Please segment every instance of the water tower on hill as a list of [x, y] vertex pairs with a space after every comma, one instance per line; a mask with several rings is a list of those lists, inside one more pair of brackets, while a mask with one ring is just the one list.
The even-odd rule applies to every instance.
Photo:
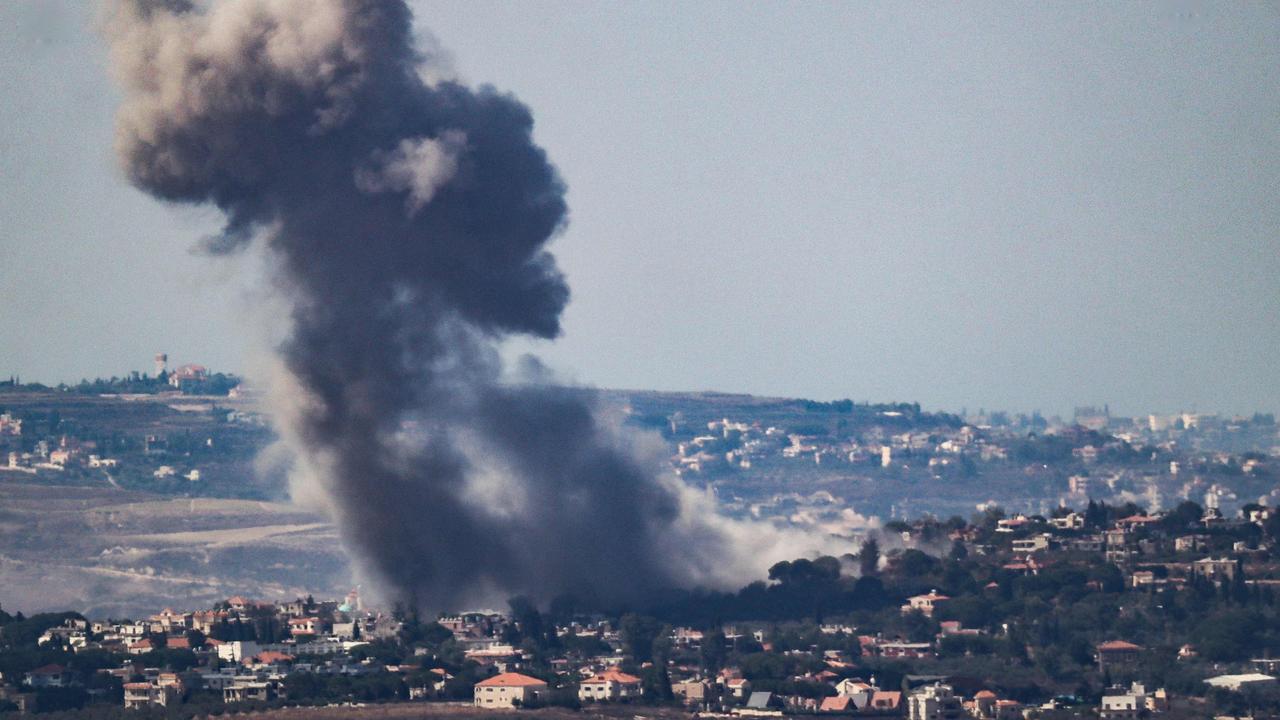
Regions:
[[155, 370], [155, 376], [159, 376], [166, 371], [168, 357], [166, 353], [159, 353], [154, 356]]

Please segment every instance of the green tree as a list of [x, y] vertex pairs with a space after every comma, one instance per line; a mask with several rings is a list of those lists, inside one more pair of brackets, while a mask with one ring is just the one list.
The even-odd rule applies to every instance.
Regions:
[[658, 638], [662, 626], [656, 619], [646, 616], [641, 616], [633, 613], [625, 615], [621, 618], [619, 629], [625, 654], [638, 664], [653, 660], [654, 641]]
[[880, 553], [878, 541], [873, 537], [868, 537], [859, 550], [857, 557], [861, 576], [866, 577], [875, 575], [878, 571], [880, 557]]
[[704, 671], [709, 675], [713, 675], [725, 666], [728, 655], [726, 645], [727, 641], [722, 629], [718, 627], [705, 633], [701, 644], [700, 655]]
[[1200, 521], [1203, 516], [1203, 508], [1195, 502], [1189, 501], [1183, 501], [1163, 518], [1161, 524], [1171, 530], [1182, 530]]
[[939, 563], [937, 559], [919, 550], [913, 549], [907, 549], [898, 556], [894, 563], [894, 568], [903, 578], [920, 578], [938, 571]]
[[918, 610], [913, 610], [901, 615], [897, 622], [897, 626], [901, 633], [912, 642], [926, 642], [932, 640], [938, 632], [938, 624]]

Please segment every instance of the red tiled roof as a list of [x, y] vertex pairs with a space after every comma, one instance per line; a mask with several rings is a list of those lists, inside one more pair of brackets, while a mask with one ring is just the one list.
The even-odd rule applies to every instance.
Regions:
[[173, 374], [181, 378], [188, 378], [206, 374], [207, 370], [205, 367], [197, 364], [187, 364], [176, 369]]
[[518, 673], [503, 673], [477, 683], [477, 686], [486, 687], [494, 686], [497, 687], [529, 687], [542, 685], [546, 685], [545, 681]]
[[1161, 518], [1153, 516], [1133, 515], [1116, 521], [1116, 524], [1134, 524], [1156, 522], [1160, 521]]
[[1099, 651], [1138, 651], [1143, 650], [1141, 646], [1121, 640], [1113, 640], [1101, 643], [1097, 647]]
[[614, 667], [590, 678], [583, 682], [591, 682], [595, 683], [602, 682], [616, 682], [620, 684], [636, 684], [641, 682], [641, 678], [622, 672]]
[[876, 691], [873, 695], [870, 703], [872, 707], [889, 707], [896, 708], [900, 705], [902, 693], [898, 691]]
[[825, 712], [839, 712], [848, 710], [853, 698], [847, 697], [827, 697], [823, 699], [819, 709]]

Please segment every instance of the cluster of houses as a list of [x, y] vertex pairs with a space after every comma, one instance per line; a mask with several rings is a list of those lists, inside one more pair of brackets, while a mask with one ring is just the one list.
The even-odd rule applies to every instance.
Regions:
[[[984, 461], [1008, 460], [1008, 447], [973, 426], [966, 425], [953, 430], [893, 432], [878, 425], [864, 430], [858, 438], [833, 439], [828, 437], [799, 434], [776, 426], [765, 426], [758, 422], [736, 422], [726, 418], [706, 423], [708, 432], [677, 444], [673, 463], [678, 474], [697, 473], [726, 468], [748, 469], [762, 460], [773, 458], [816, 464], [868, 464], [889, 467], [905, 455], [925, 459], [929, 467], [952, 464], [960, 455], [971, 455]], [[891, 411], [884, 411], [887, 421], [902, 414]]]
[[[849, 679], [833, 683], [836, 695], [820, 699], [807, 697], [787, 696], [761, 691], [753, 691], [751, 683], [737, 669], [726, 669], [710, 679], [694, 677], [672, 683], [672, 693], [692, 710], [726, 710], [735, 715], [782, 715], [784, 711], [812, 713], [849, 714], [863, 712], [870, 714], [898, 714], [902, 706], [902, 692], [885, 691], [865, 682]], [[481, 681], [474, 687], [474, 705], [486, 708], [518, 708], [545, 699], [550, 691], [546, 681], [516, 672], [506, 672]], [[611, 668], [580, 680], [576, 696], [584, 703], [629, 701], [642, 697], [642, 678]]]
[[[722, 419], [707, 421], [706, 430], [679, 443], [673, 461], [678, 471], [696, 473], [725, 468], [749, 468], [757, 461], [774, 457], [821, 465], [825, 463], [873, 464], [888, 467], [907, 458], [933, 467], [954, 464], [960, 456], [983, 462], [1010, 460], [1013, 446], [1028, 435], [1027, 424], [992, 424], [992, 417], [974, 415], [956, 427], [937, 427], [929, 429], [901, 429], [902, 412], [886, 410], [880, 412], [882, 423], [861, 428], [855, 437], [834, 438], [826, 435], [807, 435], [757, 421]], [[1219, 434], [1234, 435], [1231, 445], [1259, 445], [1270, 450], [1271, 459], [1280, 454], [1280, 435], [1275, 424], [1255, 423], [1241, 417], [1222, 423], [1217, 417], [1186, 414], [1173, 424], [1150, 419], [1105, 418], [1104, 423], [1091, 416], [1078, 417], [1069, 423], [1058, 420], [1030, 430], [1041, 434], [1060, 437], [1074, 444], [1072, 457], [1087, 466], [1097, 465], [1109, 452], [1121, 450], [1125, 445], [1153, 447], [1182, 459], [1171, 462], [1167, 474], [1176, 475], [1192, 466], [1236, 464], [1245, 474], [1266, 469], [1267, 459], [1253, 454], [1243, 458], [1216, 448]], [[688, 436], [690, 430], [672, 419], [672, 430]], [[1210, 437], [1203, 437], [1208, 428], [1222, 431]]]
[[[43, 439], [37, 441], [31, 451], [8, 450], [0, 463], [0, 473], [17, 473], [31, 475], [39, 474], [41, 470], [51, 470], [60, 473], [71, 465], [81, 465], [85, 468], [109, 470], [119, 465], [120, 461], [114, 457], [102, 456], [96, 452], [97, 443], [90, 441], [80, 441], [75, 437], [62, 436], [55, 443]], [[17, 429], [16, 435], [22, 433], [22, 421], [16, 419], [10, 427]], [[14, 447], [14, 443], [9, 443], [8, 447]]]
[[[940, 677], [908, 676], [910, 690], [881, 688], [873, 675], [867, 679], [846, 676], [855, 663], [840, 650], [826, 650], [820, 654], [827, 668], [791, 678], [798, 683], [827, 688], [828, 696], [790, 695], [756, 689], [738, 668], [726, 668], [711, 677], [702, 677], [695, 667], [670, 666], [672, 693], [690, 710], [726, 713], [736, 716], [777, 716], [797, 714], [876, 716], [905, 716], [914, 720], [941, 720], [949, 718], [973, 718], [981, 720], [1009, 720], [1034, 716], [1039, 712], [1060, 707], [1055, 699], [1041, 705], [1027, 705], [984, 688], [964, 697]], [[545, 701], [551, 691], [548, 682], [522, 673], [519, 652], [512, 652], [500, 666], [504, 671], [474, 685], [474, 705], [486, 708], [517, 708]], [[641, 697], [643, 680], [608, 664], [622, 661], [621, 656], [598, 656], [580, 668], [571, 669], [562, 661], [552, 662], [571, 678], [577, 677], [577, 698], [584, 703], [628, 701]], [[1109, 689], [1096, 709], [1102, 718], [1134, 718], [1168, 710], [1170, 697], [1164, 689], [1148, 691], [1140, 683]], [[867, 635], [857, 635], [862, 657], [923, 658], [934, 656], [933, 643], [912, 643]], [[1095, 658], [1106, 671], [1124, 675], [1139, 665], [1143, 647], [1121, 640], [1099, 643]], [[929, 614], [949, 598], [935, 591], [910, 598], [901, 610]], [[695, 648], [704, 638], [701, 632], [687, 628], [675, 628], [670, 639], [676, 644]], [[1240, 678], [1240, 684], [1275, 682], [1275, 678], [1258, 673], [1209, 679], [1210, 687]], [[598, 632], [601, 638], [617, 639], [616, 633], [605, 624], [593, 627], [573, 626], [559, 629], [560, 634]], [[954, 622], [944, 622], [941, 635], [977, 633]], [[822, 625], [823, 634], [855, 634], [855, 628], [839, 625]], [[752, 638], [771, 651], [762, 631], [752, 631]], [[726, 637], [738, 637], [736, 628], [728, 627]]]
[[[63, 435], [55, 442], [40, 439], [29, 452], [11, 449], [3, 455], [3, 461], [0, 465], [0, 473], [16, 473], [34, 475], [42, 471], [62, 472], [72, 465], [78, 465], [92, 469], [111, 470], [119, 465], [118, 459], [100, 455], [96, 451], [96, 443]], [[12, 421], [9, 426], [15, 439], [21, 434], [22, 421]], [[0, 447], [17, 447], [16, 443], [0, 444]], [[8, 415], [0, 415], [0, 421]]]
[[[343, 602], [300, 600], [272, 604], [234, 596], [213, 609], [181, 613], [168, 609], [140, 621], [90, 621], [73, 617], [45, 631], [37, 640], [37, 645], [62, 647], [73, 651], [96, 650], [144, 658], [157, 651], [180, 650], [193, 652], [197, 665], [184, 673], [163, 672], [158, 668], [147, 668], [132, 659], [115, 668], [100, 671], [123, 681], [125, 707], [166, 706], [179, 701], [193, 687], [220, 692], [226, 702], [275, 699], [285, 677], [296, 671], [332, 675], [360, 675], [385, 669], [376, 663], [352, 661], [348, 653], [372, 639], [393, 637], [400, 624], [388, 616], [361, 612], [358, 594], [353, 591]], [[86, 679], [59, 665], [49, 665], [24, 674], [22, 689], [83, 686]], [[264, 617], [287, 629], [280, 642], [214, 639], [213, 635], [248, 635], [251, 624]]]
[[[980, 541], [973, 526], [954, 535], [976, 554], [988, 555], [1006, 552], [1012, 555], [1002, 568], [1019, 574], [1035, 575], [1056, 563], [1085, 554], [1101, 555], [1104, 560], [1124, 570], [1126, 584], [1135, 589], [1158, 589], [1166, 586], [1181, 587], [1199, 578], [1213, 582], [1234, 581], [1251, 563], [1266, 568], [1275, 551], [1274, 542], [1266, 533], [1237, 532], [1252, 524], [1263, 528], [1278, 512], [1274, 506], [1252, 505], [1231, 519], [1210, 508], [1196, 524], [1165, 523], [1168, 513], [1137, 514], [1115, 520], [1106, 528], [1086, 531], [1082, 514], [1068, 511], [1050, 518], [1018, 515], [998, 520], [995, 540]], [[1244, 580], [1247, 585], [1280, 587], [1280, 582], [1263, 575]]]
[[[121, 466], [118, 458], [105, 456], [98, 451], [96, 442], [63, 435], [54, 442], [39, 439], [30, 451], [9, 450], [0, 467], [0, 472], [34, 475], [42, 471], [62, 472], [71, 467], [108, 472]], [[199, 468], [181, 468], [168, 464], [159, 464], [152, 471], [152, 476], [158, 479], [181, 477], [194, 482], [202, 479]], [[146, 439], [146, 454], [152, 456], [163, 455], [159, 449], [163, 444], [163, 439], [149, 435]]]
[[[755, 420], [719, 418], [693, 428], [682, 424], [671, 463], [676, 473], [687, 477], [731, 475], [763, 466], [776, 469], [791, 464], [839, 468], [832, 471], [872, 481], [880, 477], [878, 468], [939, 478], [948, 470], [972, 474], [988, 463], [1019, 466], [1049, 489], [1049, 495], [1009, 498], [1021, 509], [1046, 513], [1053, 504], [1081, 505], [1091, 497], [1121, 503], [1133, 499], [1153, 512], [1189, 499], [1215, 510], [1231, 511], [1258, 498], [1245, 492], [1250, 480], [1264, 480], [1280, 475], [1280, 433], [1276, 424], [1239, 418], [1228, 420], [1189, 414], [1173, 426], [1157, 423], [1158, 431], [1150, 431], [1145, 417], [1141, 422], [1088, 409], [1072, 423], [1050, 423], [1033, 431], [1055, 448], [1064, 443], [1071, 448], [1070, 456], [1028, 457], [1022, 453], [1029, 437], [1026, 424], [992, 424], [992, 417], [971, 417], [968, 424], [908, 429], [901, 413], [889, 409], [880, 412], [883, 422], [843, 433], [811, 435]], [[894, 516], [911, 504], [913, 511], [937, 507], [915, 508], [911, 499], [889, 509]], [[1154, 461], [1136, 465], [1131, 461], [1139, 448]], [[1280, 504], [1280, 488], [1275, 488], [1261, 504]], [[771, 516], [793, 518], [786, 508], [772, 508]], [[820, 508], [804, 508], [800, 515], [821, 515]], [[1249, 446], [1261, 451], [1240, 452]]]
[[[358, 612], [359, 600], [354, 594], [341, 603], [298, 600], [275, 604], [234, 597], [212, 609], [193, 612], [164, 611], [141, 621], [88, 621], [76, 617], [46, 631], [37, 642], [78, 651], [96, 649], [137, 656], [118, 667], [99, 671], [122, 680], [125, 708], [174, 705], [195, 688], [221, 693], [225, 703], [277, 699], [290, 673], [354, 676], [374, 672], [410, 673], [417, 665], [398, 666], [351, 658], [351, 652], [374, 638], [394, 636], [402, 626], [390, 616]], [[757, 690], [738, 668], [728, 668], [705, 678], [698, 667], [671, 666], [672, 693], [691, 710], [721, 710], [739, 715], [780, 714], [784, 712], [890, 715], [906, 713], [908, 698], [901, 691], [877, 687], [874, 676], [867, 681], [843, 676], [854, 664], [841, 650], [824, 651], [825, 669], [792, 680], [829, 688], [829, 698], [788, 696]], [[474, 704], [488, 709], [524, 707], [547, 699], [548, 682], [520, 672], [528, 667], [523, 651], [500, 641], [511, 620], [493, 611], [442, 617], [439, 621], [487, 677], [474, 685]], [[620, 633], [605, 620], [588, 624], [573, 623], [556, 629], [559, 635], [593, 635], [613, 650], [573, 664], [565, 657], [550, 662], [561, 678], [557, 685], [574, 687], [582, 703], [629, 702], [642, 697], [643, 679], [618, 668], [623, 662]], [[0, 695], [26, 703], [30, 692], [41, 688], [83, 686], [86, 679], [64, 667], [52, 664], [24, 674], [20, 688], [0, 688]], [[206, 634], [264, 615], [286, 621], [292, 637], [278, 642], [214, 639]], [[198, 664], [186, 672], [169, 672], [139, 664], [157, 650], [191, 650]], [[409, 686], [410, 699], [438, 699], [453, 676], [437, 668]], [[912, 657], [880, 637], [859, 637], [865, 655]], [[1013, 706], [989, 693], [974, 698], [979, 718], [1005, 717], [992, 711]], [[674, 630], [670, 639], [677, 645], [696, 650], [704, 639], [702, 631], [682, 627]], [[852, 627], [823, 625], [823, 633], [855, 633]], [[914, 607], [925, 608], [930, 599], [913, 597]], [[742, 636], [734, 627], [726, 628], [728, 639]], [[763, 631], [750, 631], [755, 641], [765, 640]]]
[[[123, 682], [125, 707], [164, 706], [181, 701], [193, 689], [217, 692], [228, 703], [278, 698], [287, 677], [295, 673], [354, 676], [373, 673], [400, 673], [413, 700], [458, 697], [456, 678], [440, 667], [423, 673], [418, 657], [399, 665], [361, 658], [356, 649], [373, 640], [399, 638], [404, 623], [394, 616], [365, 610], [355, 591], [341, 601], [296, 600], [276, 603], [233, 597], [206, 610], [183, 612], [168, 609], [138, 621], [90, 621], [74, 618], [44, 632], [37, 643], [76, 651], [95, 649], [131, 656], [122, 666], [101, 671]], [[1127, 587], [1138, 591], [1196, 581], [1280, 584], [1262, 572], [1271, 564], [1266, 533], [1250, 532], [1257, 546], [1238, 546], [1233, 529], [1271, 522], [1273, 509], [1259, 505], [1230, 520], [1210, 511], [1198, 521], [1165, 522], [1167, 515], [1130, 515], [1093, 530], [1080, 513], [1062, 511], [1051, 518], [1015, 515], [984, 526], [965, 524], [944, 537], [1012, 573], [1035, 575], [1062, 563], [1075, 563], [1081, 553], [1100, 553], [1120, 567]], [[1040, 711], [980, 687], [959, 688], [952, 678], [917, 678], [914, 686], [878, 687], [876, 679], [855, 677], [857, 668], [874, 659], [932, 659], [950, 638], [986, 634], [954, 620], [940, 620], [934, 638], [919, 642], [878, 634], [860, 634], [855, 626], [820, 624], [820, 633], [849, 639], [845, 650], [809, 648], [824, 667], [789, 679], [808, 692], [788, 696], [755, 687], [739, 668], [729, 667], [708, 676], [697, 663], [668, 665], [665, 674], [673, 694], [692, 710], [750, 715], [808, 714], [905, 715], [913, 718], [1014, 718]], [[440, 617], [437, 622], [479, 671], [472, 692], [475, 705], [485, 708], [516, 708], [546, 701], [551, 686], [561, 700], [568, 687], [582, 703], [629, 702], [644, 695], [646, 681], [626, 670], [622, 633], [606, 619], [572, 622], [554, 629], [562, 637], [592, 638], [598, 654], [571, 653], [549, 659], [553, 682], [533, 677], [526, 653], [511, 643], [513, 621], [502, 613], [486, 611]], [[1102, 718], [1129, 718], [1166, 711], [1171, 700], [1165, 691], [1132, 684], [1109, 689], [1096, 709]], [[33, 689], [87, 685], [85, 677], [51, 664], [0, 683], [0, 698], [20, 704]], [[1122, 638], [1112, 638], [1095, 646], [1098, 668], [1113, 678], [1132, 679], [1145, 649]], [[1207, 678], [1207, 688], [1230, 690], [1275, 688], [1280, 660], [1256, 659], [1252, 671]], [[951, 597], [937, 589], [906, 598], [900, 612], [939, 619]], [[144, 666], [163, 650], [190, 651], [197, 662], [190, 670], [176, 673]], [[695, 628], [677, 627], [668, 639], [688, 657], [697, 657], [708, 637]], [[773, 653], [764, 629], [722, 627], [727, 643], [749, 639]], [[924, 537], [924, 521], [899, 531], [907, 547]], [[1196, 648], [1186, 644], [1178, 658], [1195, 658]], [[986, 591], [1001, 591], [993, 581]]]
[[[99, 671], [122, 681], [124, 707], [172, 706], [194, 689], [219, 693], [225, 702], [268, 701], [281, 696], [286, 678], [295, 673], [356, 676], [372, 673], [399, 673], [408, 684], [410, 700], [441, 699], [454, 676], [440, 667], [424, 672], [416, 659], [397, 665], [360, 657], [352, 652], [373, 639], [397, 636], [403, 625], [393, 617], [363, 610], [354, 592], [341, 602], [293, 601], [267, 604], [236, 596], [208, 610], [184, 613], [167, 610], [140, 621], [88, 621], [74, 617], [46, 631], [37, 642], [75, 650], [100, 649], [132, 656], [119, 667]], [[912, 720], [974, 719], [1001, 720], [1030, 717], [1057, 704], [1028, 705], [972, 685], [964, 694], [945, 677], [911, 676], [899, 687], [881, 687], [875, 677], [857, 677], [858, 658], [840, 649], [811, 651], [823, 667], [789, 679], [811, 691], [789, 696], [759, 688], [735, 666], [706, 676], [698, 665], [669, 664], [666, 672], [673, 695], [691, 711], [726, 713], [741, 717], [799, 714], [908, 717]], [[569, 689], [583, 703], [631, 702], [644, 696], [645, 680], [620, 668], [625, 664], [620, 631], [605, 619], [557, 626], [556, 634], [595, 637], [607, 651], [589, 656], [560, 656], [549, 661], [557, 677], [553, 683], [532, 675], [524, 651], [503, 641], [513, 621], [498, 612], [475, 612], [439, 618], [466, 657], [478, 665], [480, 679], [471, 689], [475, 706], [486, 709], [520, 708], [541, 704]], [[1095, 710], [1104, 719], [1136, 718], [1169, 709], [1169, 693], [1135, 683], [1109, 689]], [[935, 655], [934, 644], [859, 634], [851, 625], [821, 624], [821, 634], [854, 638], [861, 658], [926, 658]], [[56, 664], [25, 672], [16, 688], [0, 683], [0, 698], [26, 707], [34, 690], [87, 685], [85, 677]], [[1096, 661], [1111, 677], [1130, 677], [1143, 658], [1143, 647], [1115, 638], [1096, 646]], [[1277, 661], [1262, 660], [1257, 671], [1207, 678], [1208, 687], [1232, 690], [1276, 687]], [[270, 618], [289, 631], [281, 641], [216, 640], [209, 636], [254, 619]], [[155, 651], [178, 649], [192, 652], [197, 664], [178, 673], [144, 665]], [[907, 599], [901, 612], [933, 615], [951, 599], [933, 590]], [[699, 630], [679, 626], [668, 638], [674, 646], [697, 652], [707, 637]], [[770, 653], [773, 648], [763, 630], [723, 627], [727, 643], [748, 636]], [[944, 621], [938, 637], [981, 632]]]

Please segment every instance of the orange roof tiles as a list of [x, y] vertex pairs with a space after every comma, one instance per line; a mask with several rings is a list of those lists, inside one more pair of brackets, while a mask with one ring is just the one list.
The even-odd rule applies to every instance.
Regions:
[[853, 698], [836, 696], [823, 698], [819, 710], [825, 712], [840, 712], [848, 710]]
[[1141, 646], [1122, 640], [1113, 640], [1104, 642], [1098, 645], [1098, 649], [1103, 650], [1142, 650]]
[[546, 685], [545, 681], [518, 673], [509, 673], [500, 674], [489, 678], [478, 683], [477, 686], [488, 687], [529, 687], [533, 686]]
[[900, 705], [902, 694], [900, 691], [876, 691], [871, 698], [871, 706], [879, 708], [884, 707], [896, 708]]
[[592, 677], [584, 682], [616, 682], [620, 684], [637, 684], [641, 682], [641, 678], [622, 672], [616, 668], [612, 668]]

